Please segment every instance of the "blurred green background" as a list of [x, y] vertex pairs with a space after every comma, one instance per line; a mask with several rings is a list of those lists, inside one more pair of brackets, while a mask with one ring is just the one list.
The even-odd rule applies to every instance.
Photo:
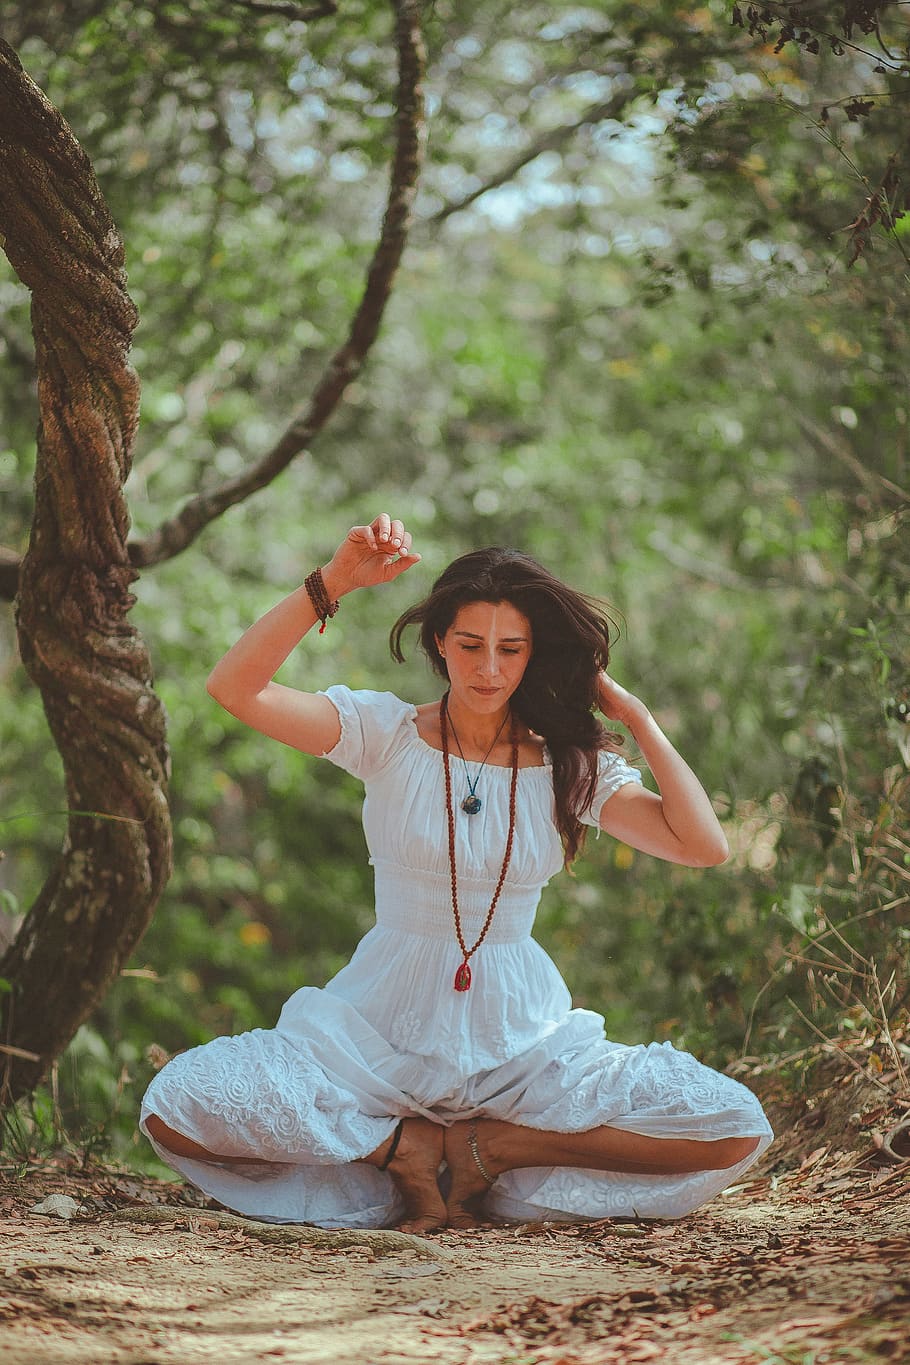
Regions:
[[[205, 695], [207, 671], [243, 628], [329, 555], [345, 530], [386, 508], [407, 519], [424, 562], [387, 591], [349, 598], [325, 635], [307, 640], [280, 675], [291, 684], [387, 687], [419, 702], [439, 693], [421, 660], [389, 661], [387, 628], [455, 553], [490, 542], [521, 546], [579, 588], [607, 597], [622, 622], [613, 671], [649, 703], [714, 797], [734, 851], [724, 868], [694, 872], [653, 862], [603, 837], [545, 892], [538, 928], [580, 1004], [601, 1010], [615, 1039], [670, 1038], [720, 1066], [741, 1056], [794, 1055], [812, 1038], [906, 1023], [909, 853], [907, 827], [907, 217], [856, 227], [893, 154], [905, 154], [906, 71], [858, 48], [840, 53], [731, 26], [731, 5], [494, 5], [442, 0], [427, 8], [429, 157], [409, 249], [371, 361], [313, 450], [255, 498], [229, 512], [183, 555], [141, 575], [134, 617], [150, 643], [170, 720], [177, 867], [149, 932], [96, 1017], [82, 1029], [38, 1101], [39, 1121], [140, 1164], [152, 1162], [135, 1129], [138, 1102], [157, 1055], [272, 1021], [297, 985], [324, 983], [371, 922], [371, 888], [353, 780], [243, 729]], [[359, 0], [316, 24], [209, 0], [151, 6], [84, 0], [38, 14], [11, 3], [6, 35], [88, 150], [126, 244], [130, 287], [142, 315], [134, 356], [143, 384], [143, 420], [129, 492], [136, 533], [152, 529], [190, 494], [235, 473], [269, 446], [304, 400], [357, 300], [383, 208], [396, 77], [388, 7]], [[16, 657], [12, 610], [0, 611], [0, 899], [13, 929], [52, 866], [64, 828], [59, 767], [37, 697]], [[0, 273], [0, 489], [5, 544], [22, 551], [28, 534], [36, 414], [27, 295], [5, 264]], [[906, 18], [884, 5], [896, 52], [906, 51]], [[498, 189], [483, 187], [538, 148]]]

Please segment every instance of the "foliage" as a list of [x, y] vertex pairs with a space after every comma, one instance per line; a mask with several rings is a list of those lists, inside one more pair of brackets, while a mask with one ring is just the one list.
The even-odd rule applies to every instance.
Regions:
[[[561, 878], [547, 891], [539, 928], [580, 1002], [605, 1011], [613, 1037], [671, 1036], [713, 1057], [798, 1046], [809, 1025], [833, 1032], [867, 1009], [878, 1021], [906, 1009], [906, 824], [906, 554], [906, 235], [898, 201], [860, 233], [855, 223], [867, 191], [882, 185], [901, 122], [896, 97], [853, 120], [849, 104], [871, 86], [899, 94], [901, 77], [855, 52], [762, 42], [729, 24], [729, 6], [482, 6], [441, 0], [429, 12], [431, 143], [418, 224], [378, 350], [318, 448], [254, 501], [230, 511], [188, 555], [142, 576], [136, 613], [153, 649], [175, 757], [176, 874], [134, 962], [59, 1068], [59, 1100], [68, 1125], [91, 1134], [119, 1105], [118, 1142], [129, 1148], [151, 1042], [169, 1052], [221, 1032], [268, 1024], [291, 989], [330, 976], [369, 922], [370, 882], [351, 780], [244, 731], [204, 697], [205, 674], [242, 627], [330, 551], [336, 535], [386, 502], [404, 510], [425, 556], [423, 582], [466, 544], [517, 542], [583, 587], [607, 594], [623, 619], [615, 669], [649, 701], [717, 799], [735, 847], [731, 865], [705, 874], [658, 865], [604, 839], [592, 840], [576, 880]], [[383, 200], [392, 80], [385, 8], [364, 0], [317, 24], [299, 25], [197, 0], [192, 5], [73, 5], [65, 35], [24, 11], [23, 59], [80, 133], [127, 241], [131, 289], [143, 315], [135, 356], [143, 381], [143, 429], [130, 494], [137, 534], [153, 527], [195, 490], [236, 473], [281, 430], [338, 337], [357, 295]], [[5, 822], [3, 885], [25, 907], [59, 846], [59, 769], [35, 699], [16, 666], [9, 620], [0, 622], [2, 793]], [[341, 680], [429, 696], [424, 666], [388, 662], [383, 631], [415, 590], [410, 578], [377, 599], [346, 599], [342, 616], [287, 664], [287, 680], [311, 687]], [[26, 300], [3, 278], [4, 539], [21, 549], [27, 532], [33, 421]], [[498, 187], [479, 194], [513, 156], [621, 94], [618, 114], [581, 125]], [[445, 208], [474, 193], [474, 204], [444, 218]]]

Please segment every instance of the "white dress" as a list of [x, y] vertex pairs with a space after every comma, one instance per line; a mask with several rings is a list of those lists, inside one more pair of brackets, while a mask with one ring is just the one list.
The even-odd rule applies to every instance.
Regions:
[[[519, 1220], [683, 1216], [733, 1182], [772, 1140], [772, 1131], [753, 1093], [666, 1043], [630, 1046], [607, 1041], [601, 1015], [572, 1007], [569, 992], [553, 962], [530, 936], [541, 889], [562, 864], [549, 765], [518, 772], [514, 844], [507, 879], [488, 934], [471, 961], [473, 983], [466, 993], [452, 987], [461, 956], [453, 926], [442, 755], [418, 736], [415, 707], [390, 694], [335, 687], [326, 691], [341, 716], [342, 738], [326, 757], [365, 782], [363, 822], [375, 876], [376, 925], [363, 937], [350, 962], [324, 988], [302, 987], [285, 1003], [276, 1027], [218, 1039], [178, 1055], [153, 1079], [142, 1105], [142, 1127], [149, 1113], [224, 1158], [217, 1163], [182, 1159], [154, 1143], [160, 1156], [208, 1194], [241, 1213], [267, 1220], [314, 1223], [328, 1228], [388, 1226], [402, 1216], [403, 1207], [389, 1175], [358, 1161], [387, 1139], [401, 1116], [424, 1115], [442, 1124], [484, 1115], [543, 1130], [575, 1132], [606, 1124], [648, 1136], [702, 1139], [759, 1137], [755, 1153], [734, 1168], [683, 1175], [647, 1176], [564, 1168], [523, 1168], [501, 1175], [486, 1200], [489, 1215]], [[452, 764], [459, 902], [465, 939], [470, 947], [480, 933], [500, 870], [507, 835], [510, 768], [486, 765], [481, 772], [483, 809], [471, 817], [460, 812], [459, 764]], [[642, 779], [620, 756], [604, 753], [596, 796], [583, 821], [596, 827], [604, 803], [621, 785]], [[262, 1163], [234, 1164], [230, 1158], [252, 1156]]]

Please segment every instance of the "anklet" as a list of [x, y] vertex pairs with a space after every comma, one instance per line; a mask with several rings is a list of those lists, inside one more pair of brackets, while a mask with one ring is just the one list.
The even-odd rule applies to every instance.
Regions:
[[475, 1124], [471, 1123], [468, 1135], [468, 1142], [472, 1155], [473, 1159], [485, 1182], [490, 1186], [495, 1184], [497, 1177], [489, 1174], [480, 1156], [478, 1146], [476, 1128]]
[[404, 1119], [400, 1119], [394, 1132], [390, 1146], [386, 1156], [382, 1163], [376, 1169], [383, 1171], [387, 1170], [396, 1153], [401, 1137], [403, 1129]]

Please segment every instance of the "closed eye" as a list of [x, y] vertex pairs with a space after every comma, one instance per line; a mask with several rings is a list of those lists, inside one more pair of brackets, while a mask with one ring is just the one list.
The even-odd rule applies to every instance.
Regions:
[[[500, 653], [512, 655], [517, 655], [521, 653], [521, 648], [501, 647]], [[478, 645], [473, 645], [463, 644], [459, 647], [465, 652], [475, 652], [481, 647]]]

